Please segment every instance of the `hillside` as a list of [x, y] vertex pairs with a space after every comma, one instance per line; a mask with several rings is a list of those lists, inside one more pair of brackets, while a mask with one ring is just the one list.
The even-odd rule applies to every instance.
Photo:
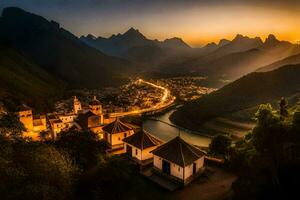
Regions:
[[127, 80], [128, 76], [137, 69], [129, 61], [114, 57], [108, 56], [95, 49], [88, 46], [71, 33], [60, 27], [58, 23], [46, 20], [45, 18], [27, 12], [18, 8], [4, 8], [0, 22], [0, 42], [20, 52], [50, 74], [59, 79], [66, 81], [70, 86], [77, 87], [88, 87], [92, 88], [115, 85]]
[[266, 66], [260, 68], [255, 71], [260, 72], [265, 72], [274, 70], [280, 68], [282, 66], [286, 65], [290, 65], [299, 64], [300, 62], [300, 54], [296, 54], [298, 55], [294, 55], [281, 60]]
[[177, 124], [186, 127], [197, 129], [205, 122], [212, 119], [250, 108], [262, 103], [271, 102], [282, 97], [289, 97], [300, 92], [300, 65], [289, 65], [270, 72], [252, 73], [237, 80], [225, 86], [219, 90], [208, 95], [198, 100], [191, 102], [180, 108], [171, 116], [171, 120]]
[[[20, 104], [25, 102], [39, 110], [47, 110], [51, 100], [58, 96], [60, 96], [65, 84], [52, 76], [42, 69], [23, 56], [19, 53], [12, 49], [1, 46], [0, 47], [0, 100], [9, 110], [13, 110]], [[37, 102], [45, 102], [42, 104]]]
[[262, 42], [260, 38], [251, 38], [244, 36], [238, 35], [231, 41], [226, 41], [224, 45], [211, 44], [202, 48], [206, 48], [210, 53], [187, 59], [182, 62], [174, 63], [168, 63], [160, 68], [166, 72], [175, 71], [188, 74], [195, 74], [208, 76], [209, 78], [231, 80], [235, 80], [240, 77], [256, 70], [262, 66], [265, 66], [286, 58], [300, 53], [300, 46], [284, 41], [278, 41], [274, 35], [269, 35], [265, 42]]

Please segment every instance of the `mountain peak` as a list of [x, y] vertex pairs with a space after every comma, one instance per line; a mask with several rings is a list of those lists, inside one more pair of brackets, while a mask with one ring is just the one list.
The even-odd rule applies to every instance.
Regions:
[[132, 27], [130, 29], [126, 31], [123, 35], [142, 35], [139, 31], [139, 30]]
[[175, 48], [173, 47], [179, 48], [177, 47], [182, 48], [190, 48], [190, 46], [184, 42], [181, 38], [176, 37], [172, 37], [174, 38], [165, 39], [163, 42], [165, 46]]
[[258, 42], [259, 43], [263, 43], [260, 37], [251, 38], [247, 36], [244, 36], [240, 34], [235, 35], [237, 36], [231, 41], [235, 42], [248, 41]]
[[275, 44], [279, 42], [279, 41], [276, 37], [275, 35], [271, 34], [266, 38], [265, 43], [266, 44], [271, 44], [269, 45], [274, 44]]
[[90, 34], [89, 35], [88, 33], [87, 38], [95, 40], [96, 39], [97, 39], [94, 35]]
[[2, 16], [3, 18], [8, 17], [18, 16], [18, 15], [27, 13], [27, 12], [20, 8], [16, 7], [6, 7], [8, 8], [4, 8], [2, 12]]
[[208, 43], [208, 44], [204, 46], [208, 48], [217, 47], [217, 44], [214, 42], [210, 42], [212, 43]]
[[230, 40], [225, 39], [221, 39], [218, 44], [219, 47], [220, 45], [220, 47], [225, 45], [231, 42], [230, 41]]
[[244, 36], [240, 34], [237, 34], [233, 40], [238, 40], [248, 38], [247, 36]]

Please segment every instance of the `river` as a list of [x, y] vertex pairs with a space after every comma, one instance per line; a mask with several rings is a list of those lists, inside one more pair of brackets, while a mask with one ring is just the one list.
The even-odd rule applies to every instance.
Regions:
[[[144, 130], [145, 130], [155, 136], [164, 141], [168, 141], [175, 137], [179, 135], [179, 130], [176, 128], [162, 122], [148, 119], [144, 121], [143, 126]], [[189, 131], [184, 131], [180, 130], [180, 136], [186, 141], [197, 146], [208, 147], [209, 143], [211, 142], [211, 138], [199, 135], [199, 134], [190, 133]], [[169, 116], [177, 109], [173, 109], [173, 110], [159, 116], [155, 117], [156, 118], [167, 123], [172, 124], [174, 124], [169, 120]]]

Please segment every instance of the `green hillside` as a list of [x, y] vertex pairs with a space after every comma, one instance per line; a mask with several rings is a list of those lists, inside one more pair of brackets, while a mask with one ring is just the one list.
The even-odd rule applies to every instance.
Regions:
[[289, 66], [285, 66], [270, 72], [261, 73], [255, 72], [243, 77], [232, 83], [198, 100], [191, 102], [180, 108], [171, 116], [171, 120], [182, 126], [197, 129], [205, 122], [214, 118], [232, 114], [242, 110], [252, 108], [259, 104], [269, 102], [273, 102], [274, 100], [278, 100], [282, 97], [290, 97], [300, 92], [300, 65], [291, 65]]
[[[19, 53], [12, 49], [1, 46], [0, 51], [0, 99], [9, 109], [14, 110], [17, 105], [21, 103], [27, 103], [39, 109], [44, 110], [49, 106], [48, 102], [60, 95], [64, 84], [60, 81], [54, 78], [45, 71], [38, 66], [34, 64]], [[42, 99], [43, 104], [37, 102]]]

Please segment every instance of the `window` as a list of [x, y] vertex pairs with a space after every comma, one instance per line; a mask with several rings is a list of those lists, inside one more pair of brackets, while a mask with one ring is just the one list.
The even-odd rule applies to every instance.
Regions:
[[180, 167], [178, 167], [178, 172], [180, 172]]
[[126, 138], [127, 137], [127, 133], [124, 133], [124, 137]]
[[138, 150], [136, 148], [136, 155], [138, 155]]

